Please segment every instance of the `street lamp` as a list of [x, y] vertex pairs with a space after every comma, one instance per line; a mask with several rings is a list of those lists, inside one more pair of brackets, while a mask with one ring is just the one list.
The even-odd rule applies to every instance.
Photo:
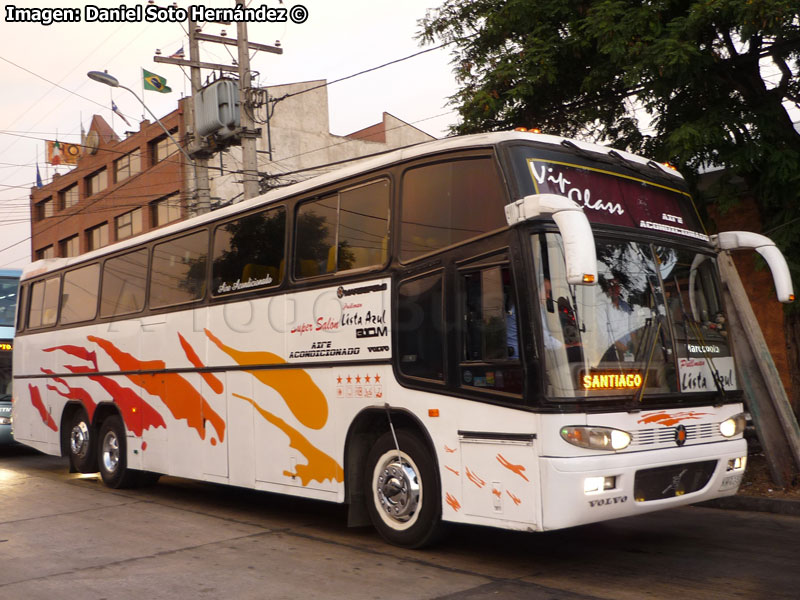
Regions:
[[107, 72], [91, 71], [86, 74], [92, 80], [102, 83], [111, 87], [118, 87], [127, 90], [137, 99], [164, 131], [168, 137], [183, 154], [192, 165], [196, 166], [195, 162], [185, 149], [175, 140], [164, 125], [147, 106], [143, 101], [132, 89], [120, 84], [117, 78]]

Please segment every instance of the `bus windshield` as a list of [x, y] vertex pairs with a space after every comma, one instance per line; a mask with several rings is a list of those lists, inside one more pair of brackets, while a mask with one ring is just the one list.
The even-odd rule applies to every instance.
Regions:
[[546, 377], [546, 393], [550, 398], [626, 396], [636, 398], [671, 393], [711, 392], [736, 388], [734, 368], [727, 338], [726, 321], [719, 299], [718, 281], [713, 256], [686, 249], [624, 240], [597, 240], [598, 280], [595, 286], [571, 286], [567, 283], [560, 235], [553, 233], [532, 234], [531, 240], [537, 274]]
[[18, 278], [10, 278], [0, 277], [0, 327], [13, 327], [14, 325], [16, 302], [17, 298]]

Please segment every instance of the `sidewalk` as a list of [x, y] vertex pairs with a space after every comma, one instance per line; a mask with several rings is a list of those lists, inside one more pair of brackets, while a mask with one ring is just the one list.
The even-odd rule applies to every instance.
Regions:
[[773, 498], [768, 498], [760, 496], [736, 495], [695, 504], [695, 506], [723, 509], [753, 511], [794, 516], [800, 516], [800, 500]]

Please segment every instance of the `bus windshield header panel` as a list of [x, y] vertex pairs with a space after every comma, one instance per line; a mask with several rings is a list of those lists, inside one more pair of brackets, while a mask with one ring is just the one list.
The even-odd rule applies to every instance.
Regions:
[[562, 195], [582, 206], [589, 220], [593, 223], [621, 226], [709, 242], [709, 238], [703, 229], [689, 195], [681, 190], [637, 176], [624, 174], [612, 171], [614, 165], [599, 163], [594, 166], [580, 165], [574, 156], [549, 153], [545, 157], [533, 147], [516, 147], [514, 151], [514, 162], [521, 188], [522, 195], [548, 193]]

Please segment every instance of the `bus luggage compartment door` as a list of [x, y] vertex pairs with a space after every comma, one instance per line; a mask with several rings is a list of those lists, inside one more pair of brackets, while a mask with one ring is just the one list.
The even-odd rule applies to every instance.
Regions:
[[462, 504], [465, 514], [484, 518], [510, 521], [507, 527], [515, 529], [540, 529], [540, 518], [539, 476], [534, 447], [534, 436], [530, 434], [492, 434], [481, 432], [459, 432], [461, 455]]

